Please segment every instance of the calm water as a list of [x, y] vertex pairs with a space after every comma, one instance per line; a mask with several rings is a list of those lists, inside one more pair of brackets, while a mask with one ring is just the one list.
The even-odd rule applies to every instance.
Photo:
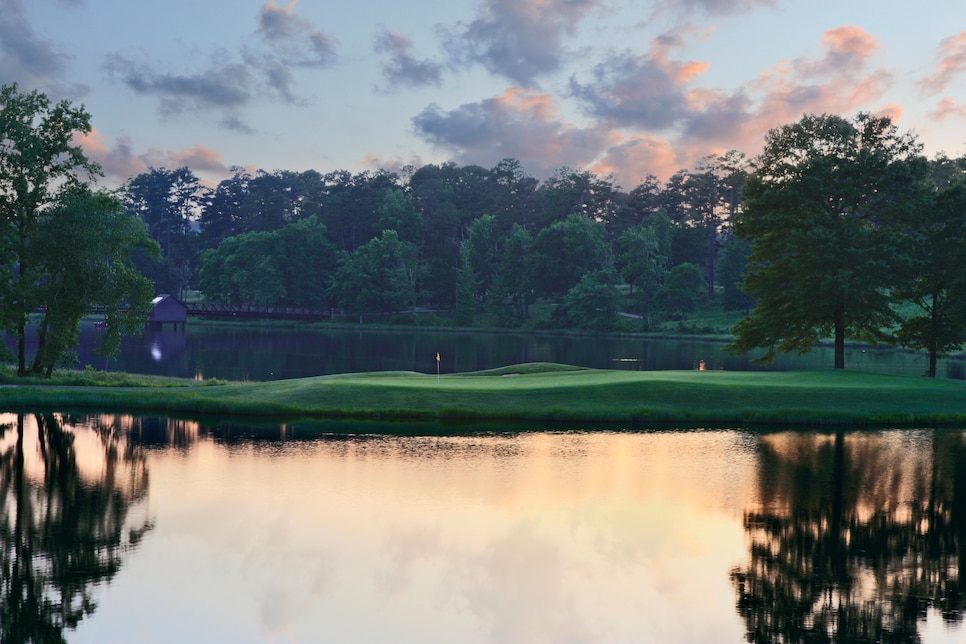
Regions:
[[[535, 361], [556, 362], [590, 367], [643, 370], [695, 369], [702, 360], [709, 369], [743, 370], [756, 369], [747, 356], [729, 356], [721, 350], [723, 343], [688, 339], [645, 339], [624, 337], [517, 334], [418, 332], [402, 330], [322, 330], [303, 326], [251, 327], [224, 325], [193, 325], [189, 322], [185, 331], [147, 331], [143, 337], [125, 339], [120, 356], [109, 361], [92, 355], [98, 331], [91, 323], [83, 325], [77, 366], [161, 375], [259, 381], [340, 373], [399, 370], [432, 373], [437, 369], [435, 356], [439, 351], [441, 373], [464, 372]], [[846, 357], [848, 369], [914, 376], [922, 375], [927, 365], [924, 355], [890, 349], [850, 348]], [[823, 346], [804, 356], [781, 356], [773, 369], [829, 369], [833, 362], [832, 349]], [[941, 361], [939, 377], [966, 379], [966, 359]]]
[[208, 425], [166, 418], [26, 416], [7, 415], [0, 450], [0, 537], [3, 541], [3, 642], [27, 633], [64, 636], [70, 642], [744, 642], [750, 632], [757, 641], [825, 641], [824, 633], [886, 641], [959, 642], [965, 637], [960, 567], [966, 553], [966, 432], [933, 430], [837, 432], [711, 430], [691, 431], [575, 431], [480, 425], [460, 436], [429, 426], [308, 423], [284, 426]]

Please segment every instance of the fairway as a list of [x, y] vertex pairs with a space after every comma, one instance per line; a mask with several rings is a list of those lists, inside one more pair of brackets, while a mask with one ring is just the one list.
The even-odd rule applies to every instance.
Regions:
[[91, 409], [249, 417], [322, 417], [447, 420], [474, 419], [744, 424], [952, 425], [966, 423], [966, 382], [839, 371], [763, 372], [689, 371], [621, 371], [588, 369], [554, 364], [534, 363], [468, 374], [430, 375], [407, 372], [351, 374], [255, 383], [232, 383], [201, 386], [127, 387], [67, 386], [20, 386], [0, 388], [0, 403], [6, 410], [37, 409]]

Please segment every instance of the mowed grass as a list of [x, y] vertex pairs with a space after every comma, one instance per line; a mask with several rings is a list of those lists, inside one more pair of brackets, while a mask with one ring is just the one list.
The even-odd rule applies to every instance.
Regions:
[[0, 408], [12, 411], [28, 408], [119, 410], [221, 416], [386, 418], [439, 420], [484, 419], [571, 421], [770, 424], [933, 425], [966, 424], [966, 382], [836, 371], [772, 372], [679, 371], [637, 372], [587, 369], [553, 364], [529, 364], [469, 374], [433, 375], [404, 372], [352, 374], [255, 383], [230, 383], [199, 387], [137, 387], [53, 386], [0, 387]]

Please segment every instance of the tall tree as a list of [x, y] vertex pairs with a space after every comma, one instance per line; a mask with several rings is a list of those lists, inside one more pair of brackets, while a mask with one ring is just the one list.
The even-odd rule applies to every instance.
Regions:
[[554, 223], [540, 231], [535, 237], [530, 254], [532, 264], [531, 273], [536, 290], [543, 295], [559, 296], [564, 294], [577, 284], [585, 273], [600, 270], [609, 266], [611, 262], [609, 245], [604, 242], [604, 226], [586, 215], [575, 213], [562, 220]]
[[897, 253], [890, 227], [901, 213], [915, 206], [927, 168], [915, 162], [921, 147], [914, 135], [900, 133], [887, 117], [860, 114], [852, 120], [832, 115], [807, 115], [798, 122], [769, 131], [763, 152], [755, 159], [744, 192], [744, 207], [735, 226], [737, 234], [752, 244], [745, 289], [757, 301], [752, 313], [735, 325], [735, 339], [727, 348], [740, 354], [758, 347], [767, 349], [759, 361], [771, 362], [777, 351], [805, 353], [824, 336], [834, 336], [834, 368], [845, 368], [845, 339], [875, 340], [888, 339], [884, 330], [896, 322], [888, 291], [893, 285], [893, 260]]
[[416, 249], [411, 243], [400, 241], [396, 230], [383, 230], [379, 237], [374, 238], [351, 253], [343, 252], [332, 280], [330, 294], [347, 312], [358, 315], [361, 323], [364, 316], [397, 311], [407, 306], [415, 308], [416, 285], [420, 276]]
[[898, 299], [911, 302], [917, 306], [917, 313], [904, 320], [896, 334], [901, 345], [927, 352], [928, 358], [927, 376], [936, 377], [938, 359], [961, 347], [966, 329], [966, 275], [962, 272], [966, 260], [966, 181], [959, 177], [935, 194], [902, 228], [904, 246], [909, 257], [908, 277], [895, 292]]
[[133, 260], [135, 250], [142, 249], [149, 254], [158, 254], [157, 244], [149, 239], [144, 223], [127, 213], [115, 195], [105, 192], [93, 193], [84, 187], [63, 195], [57, 205], [42, 212], [37, 232], [28, 249], [29, 263], [36, 267], [41, 278], [37, 285], [39, 299], [46, 305], [38, 325], [38, 348], [29, 371], [49, 377], [54, 368], [68, 359], [77, 343], [80, 320], [97, 305], [105, 311], [105, 331], [100, 337], [99, 354], [109, 356], [117, 353], [122, 335], [138, 333], [150, 311], [154, 292], [154, 284], [136, 270]]
[[0, 86], [0, 328], [16, 336], [18, 374], [27, 374], [26, 339], [29, 314], [43, 303], [38, 285], [41, 281], [40, 268], [32, 263], [30, 246], [36, 235], [42, 213], [53, 205], [61, 195], [91, 181], [101, 173], [100, 168], [85, 156], [74, 136], [91, 132], [90, 115], [83, 107], [76, 107], [66, 100], [53, 105], [48, 97], [36, 91], [21, 92], [15, 84]]
[[657, 296], [670, 269], [671, 240], [670, 223], [662, 213], [648, 218], [643, 223], [624, 231], [619, 240], [618, 246], [621, 251], [619, 262], [622, 277], [631, 287], [634, 298], [643, 319], [645, 328], [650, 328]]
[[178, 293], [181, 297], [195, 277], [199, 248], [194, 224], [201, 215], [201, 210], [207, 199], [207, 191], [189, 168], [182, 167], [174, 170], [163, 168], [151, 168], [131, 179], [122, 190], [124, 202], [131, 213], [141, 218], [147, 226], [151, 237], [160, 245], [161, 255], [160, 259], [141, 262], [141, 269], [154, 280], [164, 292]]

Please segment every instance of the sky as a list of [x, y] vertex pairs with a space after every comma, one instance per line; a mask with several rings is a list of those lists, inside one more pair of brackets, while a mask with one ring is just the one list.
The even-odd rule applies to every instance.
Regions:
[[901, 129], [916, 132], [928, 156], [966, 154], [966, 4], [960, 0], [794, 0], [399, 0], [169, 0], [149, 3], [96, 0], [0, 0], [0, 81], [86, 106], [94, 130], [81, 141], [89, 157], [103, 165], [106, 185], [117, 185], [149, 168], [190, 168], [209, 185], [231, 176], [233, 169], [358, 172], [448, 162], [492, 167], [505, 158], [518, 158], [527, 174], [543, 180], [562, 168], [589, 170], [630, 191], [651, 174], [664, 181], [679, 169], [694, 169], [703, 157], [736, 149], [752, 157], [760, 151], [766, 131], [810, 114], [853, 115], [860, 111], [890, 114]]

